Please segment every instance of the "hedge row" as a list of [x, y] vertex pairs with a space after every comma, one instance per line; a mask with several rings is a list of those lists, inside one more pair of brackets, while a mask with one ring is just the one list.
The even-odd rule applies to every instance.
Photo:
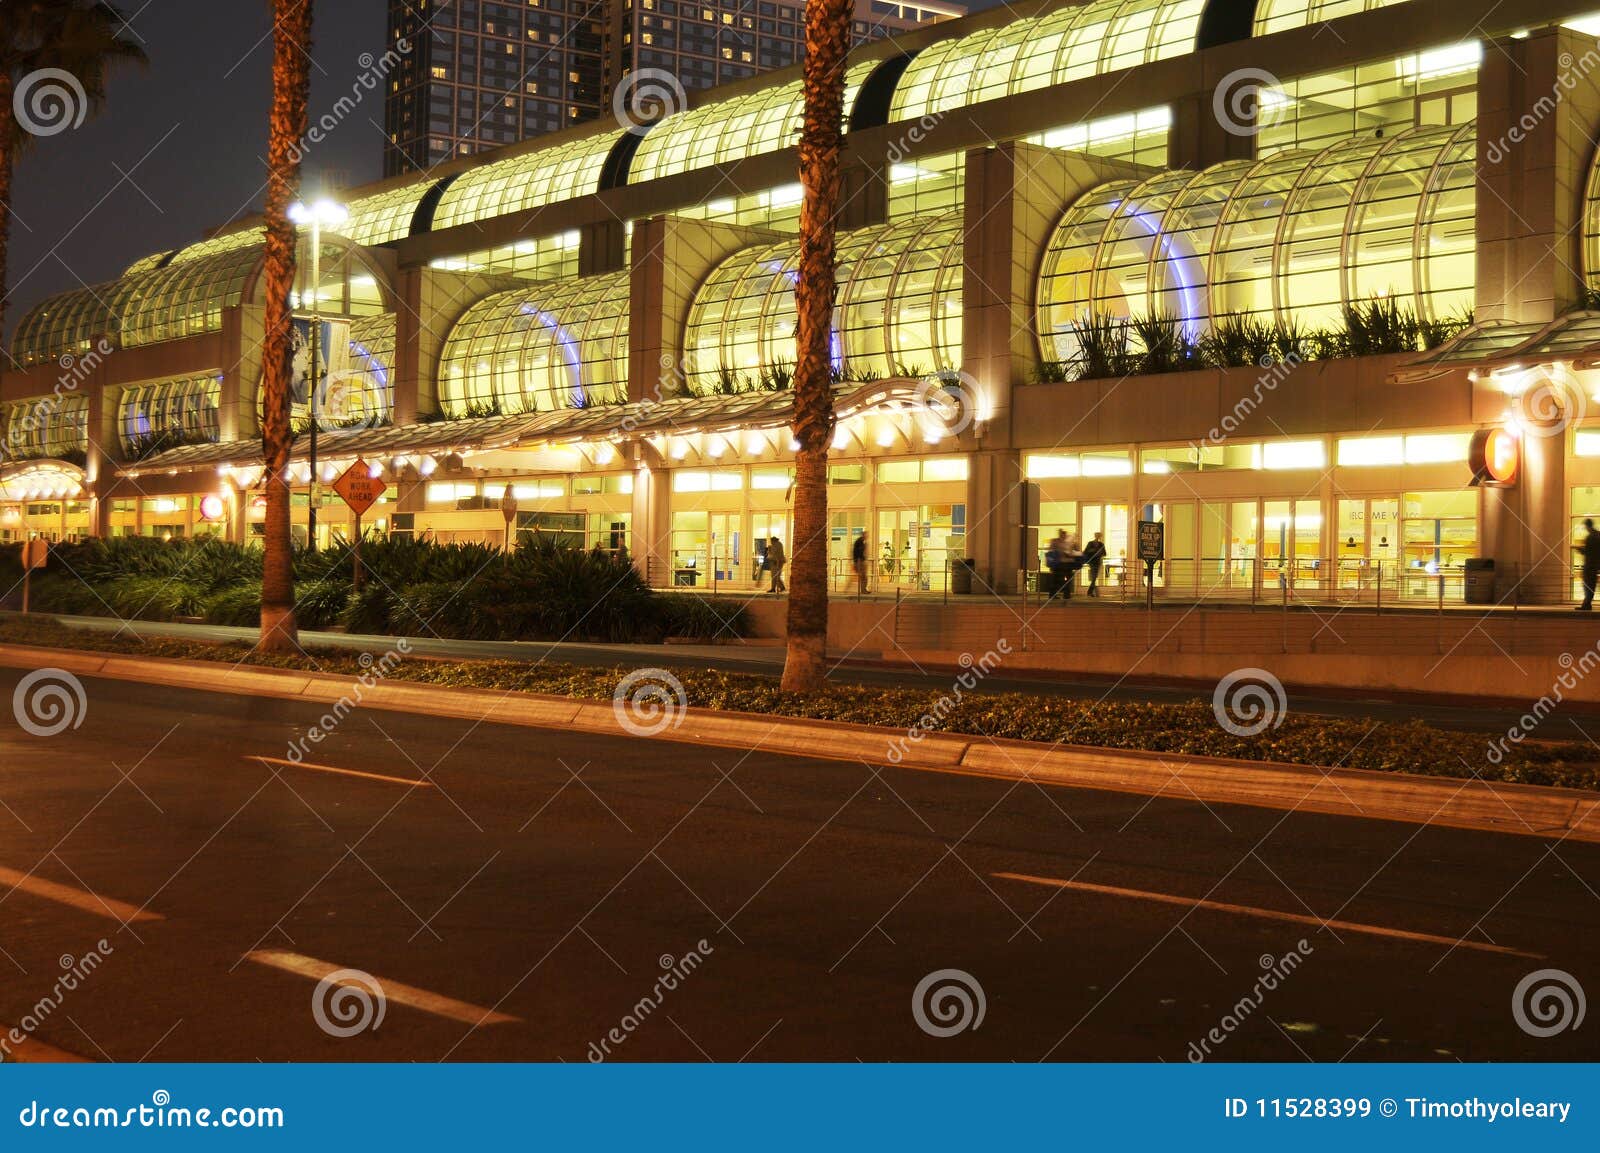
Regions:
[[[1400, 723], [1289, 713], [1281, 726], [1254, 737], [1239, 737], [1219, 727], [1208, 699], [1176, 704], [1084, 701], [1021, 693], [967, 693], [951, 708], [940, 691], [833, 685], [812, 694], [785, 693], [773, 677], [695, 669], [673, 669], [690, 706], [868, 724], [908, 730], [930, 717], [933, 731], [1178, 754], [1203, 755], [1324, 766], [1600, 789], [1600, 769], [1579, 745], [1514, 745], [1500, 764], [1488, 763], [1486, 736], [1438, 729], [1419, 722]], [[0, 642], [359, 674], [363, 668], [354, 652], [318, 649], [305, 657], [281, 658], [256, 653], [244, 644], [217, 645], [72, 630], [52, 621], [0, 618]], [[543, 662], [457, 661], [412, 658], [401, 662], [391, 675], [408, 681], [610, 699], [628, 668], [594, 668]]]
[[[353, 596], [353, 559], [346, 548], [294, 555], [298, 623], [311, 629], [339, 625], [356, 632], [487, 640], [564, 639], [630, 642], [676, 637], [707, 638], [742, 635], [744, 623], [741, 604], [653, 592], [627, 561], [609, 553], [568, 548], [547, 539], [532, 538], [510, 552], [478, 544], [441, 544], [404, 538], [374, 539], [363, 544], [363, 565], [367, 578], [362, 594]], [[213, 624], [251, 626], [259, 623], [261, 551], [210, 539], [168, 542], [147, 538], [115, 538], [53, 547], [48, 567], [33, 578], [32, 606], [41, 611], [149, 620], [197, 618]], [[0, 592], [13, 587], [20, 576], [19, 546], [0, 548]]]

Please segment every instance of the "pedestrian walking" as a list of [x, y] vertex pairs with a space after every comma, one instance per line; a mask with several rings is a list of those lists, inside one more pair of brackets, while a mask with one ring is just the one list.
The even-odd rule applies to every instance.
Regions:
[[1064, 597], [1070, 595], [1069, 584], [1071, 577], [1071, 540], [1063, 529], [1051, 541], [1046, 551], [1045, 560], [1046, 570], [1059, 580], [1058, 587], [1050, 593], [1051, 600], [1059, 593]]
[[1084, 547], [1082, 555], [1082, 564], [1088, 571], [1088, 585], [1087, 594], [1091, 597], [1098, 597], [1098, 582], [1106, 553], [1106, 549], [1100, 532], [1096, 532], [1090, 542]]
[[1574, 551], [1581, 555], [1581, 569], [1584, 598], [1582, 604], [1578, 607], [1578, 611], [1592, 611], [1592, 603], [1595, 595], [1597, 580], [1600, 576], [1600, 533], [1596, 530], [1593, 518], [1587, 518], [1583, 521], [1586, 534], [1581, 545], [1574, 546]]
[[857, 580], [858, 596], [865, 596], [867, 592], [868, 560], [868, 551], [866, 535], [864, 531], [855, 537], [852, 547], [852, 564]]
[[787, 587], [782, 578], [783, 571], [786, 564], [786, 554], [780, 540], [774, 536], [769, 539], [767, 551], [767, 563], [771, 576], [771, 583], [770, 592], [774, 595], [787, 591]]

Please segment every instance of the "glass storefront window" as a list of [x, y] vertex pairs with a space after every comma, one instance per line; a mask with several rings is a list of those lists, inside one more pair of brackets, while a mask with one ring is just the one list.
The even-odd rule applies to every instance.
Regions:
[[572, 492], [573, 496], [588, 495], [632, 494], [635, 479], [631, 473], [600, 475], [586, 474], [575, 476], [572, 481]]

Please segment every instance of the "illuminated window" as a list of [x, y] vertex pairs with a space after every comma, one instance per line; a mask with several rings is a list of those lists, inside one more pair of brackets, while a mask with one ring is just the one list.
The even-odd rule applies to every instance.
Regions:
[[452, 329], [440, 360], [440, 404], [451, 418], [581, 408], [627, 399], [629, 273], [623, 272], [496, 293], [476, 302]]
[[[836, 369], [849, 379], [880, 379], [896, 376], [920, 376], [959, 364], [961, 355], [962, 221], [958, 212], [907, 220], [841, 234], [838, 243], [837, 294], [832, 351]], [[697, 392], [711, 392], [726, 377], [758, 381], [764, 372], [794, 363], [794, 285], [798, 276], [798, 247], [792, 240], [744, 250], [717, 266], [695, 297], [685, 335], [689, 383]]]
[[221, 373], [124, 387], [120, 392], [118, 430], [122, 450], [130, 456], [140, 456], [152, 450], [187, 444], [214, 442], [220, 439], [220, 412]]
[[1027, 454], [1024, 459], [1025, 475], [1031, 480], [1089, 477], [1127, 476], [1132, 474], [1132, 462], [1127, 451], [1095, 451], [1078, 454]]
[[1311, 155], [1286, 151], [1257, 162], [1232, 161], [1198, 172], [1167, 172], [1143, 181], [1120, 181], [1093, 189], [1067, 211], [1047, 246], [1038, 286], [1040, 347], [1047, 360], [1071, 361], [1077, 350], [1071, 326], [1085, 316], [1172, 316], [1197, 334], [1217, 315], [1237, 313], [1304, 329], [1340, 324], [1346, 307], [1387, 295], [1425, 319], [1444, 319], [1473, 307], [1475, 274], [1475, 125], [1416, 130], [1381, 140], [1348, 140]]
[[11, 460], [72, 457], [88, 452], [88, 395], [68, 394], [31, 398], [0, 404], [0, 457]]

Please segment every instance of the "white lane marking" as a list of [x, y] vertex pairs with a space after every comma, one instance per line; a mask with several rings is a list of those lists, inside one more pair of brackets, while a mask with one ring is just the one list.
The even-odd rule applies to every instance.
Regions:
[[1508, 947], [1371, 924], [1330, 919], [1326, 920], [1309, 915], [1141, 890], [1007, 872], [995, 872], [995, 877], [1037, 885], [1240, 915], [1398, 939], [1541, 960], [1544, 955]]
[[22, 891], [41, 898], [67, 905], [92, 914], [116, 920], [121, 924], [163, 920], [162, 916], [121, 901], [0, 866], [0, 885], [9, 885], [11, 891]]
[[[431, 1014], [475, 1026], [519, 1022], [519, 1018], [381, 977], [375, 977], [387, 1001], [400, 1004]], [[278, 950], [256, 950], [245, 955], [247, 960], [319, 981], [346, 968], [293, 952]]]

